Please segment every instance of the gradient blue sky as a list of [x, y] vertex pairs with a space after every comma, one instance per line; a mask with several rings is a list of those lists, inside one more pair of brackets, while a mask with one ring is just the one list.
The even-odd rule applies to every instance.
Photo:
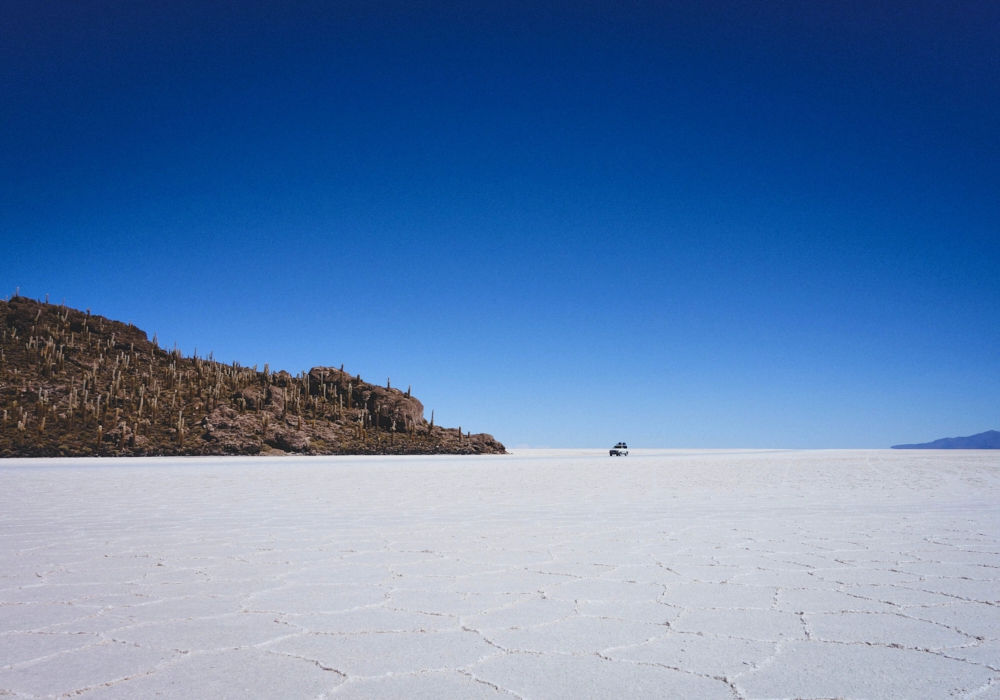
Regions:
[[721, 2], [239, 2], [36, 0], [0, 5], [0, 281], [3, 295], [44, 296], [138, 325], [181, 350], [286, 369], [341, 363], [367, 380], [409, 384], [443, 424], [492, 433], [509, 445], [605, 446], [623, 438], [636, 447], [878, 447], [1000, 428], [1000, 5], [980, 0]]

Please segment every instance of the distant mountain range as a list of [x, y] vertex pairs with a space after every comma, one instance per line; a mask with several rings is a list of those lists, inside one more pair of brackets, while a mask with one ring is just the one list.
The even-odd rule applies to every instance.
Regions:
[[966, 437], [944, 438], [927, 443], [894, 445], [891, 449], [1000, 449], [1000, 431], [992, 430]]

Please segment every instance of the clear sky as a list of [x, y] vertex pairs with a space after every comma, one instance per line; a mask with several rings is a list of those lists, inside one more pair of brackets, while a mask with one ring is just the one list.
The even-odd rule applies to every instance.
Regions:
[[197, 0], [34, 0], [0, 4], [0, 291], [60, 301], [134, 323], [185, 351], [291, 370], [342, 363], [366, 380], [408, 385], [443, 424], [492, 433], [510, 446], [606, 446], [623, 439], [635, 447], [876, 447], [1000, 429], [1000, 4], [981, 0], [826, 0], [675, 2], [270, 2]]

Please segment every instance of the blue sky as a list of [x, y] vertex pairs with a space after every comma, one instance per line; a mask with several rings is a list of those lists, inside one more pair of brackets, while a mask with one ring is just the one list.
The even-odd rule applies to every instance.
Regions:
[[409, 385], [441, 423], [492, 433], [509, 445], [695, 447], [878, 447], [1000, 428], [1000, 6], [982, 2], [419, 3], [415, 2], [39, 2], [0, 7], [0, 285], [130, 321], [189, 352], [298, 371], [317, 364], [341, 365], [369, 380]]

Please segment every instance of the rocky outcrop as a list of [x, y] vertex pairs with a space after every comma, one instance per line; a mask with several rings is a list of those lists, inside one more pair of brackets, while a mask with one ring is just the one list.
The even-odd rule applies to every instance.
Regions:
[[356, 406], [372, 406], [373, 420], [380, 428], [392, 430], [394, 424], [397, 431], [408, 431], [411, 426], [421, 425], [424, 421], [424, 407], [420, 401], [406, 393], [394, 388], [377, 386], [365, 383], [339, 369], [327, 367], [317, 367], [309, 371], [309, 378], [312, 384], [327, 387], [332, 387], [338, 396], [343, 396], [349, 407]]
[[504, 453], [504, 446], [488, 434], [471, 435], [427, 423], [423, 405], [410, 392], [368, 383], [340, 368], [316, 367], [299, 375], [223, 364], [209, 358], [189, 357], [160, 348], [142, 331], [132, 326], [72, 309], [18, 297], [0, 303], [0, 456], [276, 454], [475, 454]]

